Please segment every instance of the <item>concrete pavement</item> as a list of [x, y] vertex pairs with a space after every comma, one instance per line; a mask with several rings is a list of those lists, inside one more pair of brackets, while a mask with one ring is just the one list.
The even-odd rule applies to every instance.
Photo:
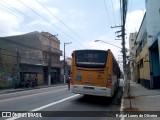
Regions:
[[[140, 84], [135, 83], [137, 82], [130, 81], [130, 98], [128, 93], [127, 95], [128, 90], [127, 92], [128, 88], [127, 90], [126, 88], [123, 94], [121, 106], [121, 111], [125, 112], [124, 113], [124, 114], [128, 112], [129, 113], [139, 115], [139, 113], [142, 113], [143, 115], [143, 117], [141, 118], [138, 116], [139, 117], [135, 119], [143, 119], [144, 118], [146, 120], [146, 119], [150, 120], [152, 119], [156, 120], [160, 119], [160, 118], [157, 118], [156, 115], [157, 115], [160, 116], [160, 89], [152, 90], [148, 89], [144, 87]], [[129, 119], [134, 119], [136, 118], [134, 117], [127, 117], [125, 116], [120, 118], [123, 120], [124, 119], [131, 120]], [[147, 116], [143, 114], [145, 114], [150, 114]], [[151, 116], [151, 115], [155, 114], [155, 116]]]

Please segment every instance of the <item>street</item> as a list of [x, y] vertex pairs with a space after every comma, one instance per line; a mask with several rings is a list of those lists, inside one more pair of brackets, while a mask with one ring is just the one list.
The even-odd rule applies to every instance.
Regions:
[[[55, 112], [62, 111], [64, 116], [61, 116], [62, 114], [58, 115], [58, 113], [54, 119], [58, 120], [63, 119], [69, 120], [70, 119], [81, 119], [106, 119], [106, 117], [105, 116], [99, 117], [94, 117], [96, 112], [98, 111], [104, 113], [102, 112], [109, 111], [119, 111], [120, 109], [121, 89], [122, 88], [119, 88], [119, 92], [113, 97], [113, 100], [108, 98], [103, 97], [91, 96], [87, 96], [76, 94], [70, 93], [68, 90], [66, 85], [62, 85], [62, 86], [51, 87], [47, 88], [36, 89], [18, 92], [11, 93], [5, 94], [0, 95], [0, 111], [14, 111], [12, 112], [20, 111], [18, 112], [27, 111], [48, 111], [44, 113], [46, 114], [50, 114], [46, 117], [36, 118], [39, 119], [53, 119], [53, 117], [52, 112], [49, 111], [57, 111]], [[82, 111], [88, 111], [87, 114], [90, 112], [91, 116], [83, 116], [84, 112]], [[81, 111], [81, 115], [80, 113], [76, 118], [76, 112], [74, 111]], [[110, 115], [110, 120], [111, 119], [115, 119], [113, 115]], [[65, 112], [67, 111], [72, 111], [70, 112]], [[22, 119], [22, 118], [16, 118], [18, 119]], [[24, 118], [23, 119], [27, 119], [28, 118]], [[3, 119], [5, 118], [0, 118]]]

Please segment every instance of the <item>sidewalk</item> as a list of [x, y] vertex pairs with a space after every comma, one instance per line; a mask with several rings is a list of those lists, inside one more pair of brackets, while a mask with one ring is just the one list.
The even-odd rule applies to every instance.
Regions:
[[[130, 81], [130, 100], [129, 102], [129, 98], [126, 91], [124, 92], [121, 105], [121, 111], [123, 111], [128, 112], [126, 111], [139, 112], [139, 113], [141, 112], [150, 111], [145, 113], [147, 114], [152, 113], [155, 113], [151, 111], [159, 111], [160, 111], [160, 89], [152, 90], [148, 89], [144, 87], [140, 84], [138, 84], [132, 81]], [[141, 119], [145, 118], [146, 119], [155, 119], [153, 120], [157, 119], [158, 120], [158, 118], [154, 118], [150, 117], [151, 118], [143, 117]], [[131, 120], [129, 119], [133, 119], [134, 118], [125, 117], [124, 119]], [[158, 112], [158, 115], [160, 115], [160, 112]], [[131, 106], [130, 108], [130, 104], [131, 102]], [[156, 115], [157, 112], [155, 112]]]
[[45, 88], [59, 86], [64, 85], [66, 84], [62, 83], [60, 84], [56, 84], [48, 86], [48, 85], [39, 86], [28, 88], [21, 88], [13, 89], [15, 88], [5, 89], [1, 89], [0, 91], [0, 95], [3, 94], [11, 93], [16, 92], [29, 90], [38, 89]]

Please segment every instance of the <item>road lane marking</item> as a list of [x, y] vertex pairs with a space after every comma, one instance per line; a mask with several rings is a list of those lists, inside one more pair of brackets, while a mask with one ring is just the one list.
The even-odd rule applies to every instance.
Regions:
[[[34, 112], [39, 111], [46, 108], [57, 104], [65, 101], [75, 97], [79, 96], [79, 94], [75, 94], [77, 95], [73, 95], [71, 96], [60, 100], [46, 105], [40, 107], [29, 111], [30, 112]], [[15, 120], [20, 118], [22, 117], [13, 117], [6, 119], [7, 120]]]
[[75, 97], [79, 95], [80, 94], [76, 94], [76, 95], [71, 96], [58, 101], [48, 104], [38, 108], [31, 110], [32, 111], [39, 111], [46, 108], [57, 104], [63, 102], [67, 100]]
[[33, 96], [38, 95], [45, 93], [49, 93], [54, 92], [66, 90], [68, 88], [62, 88], [64, 89], [60, 89], [52, 91], [48, 91], [40, 93], [32, 94], [30, 95], [20, 96], [13, 98], [8, 98], [1, 100], [0, 101], [0, 102], [4, 102], [8, 101], [13, 100], [24, 98]]
[[[120, 109], [120, 113], [123, 113], [124, 105], [124, 99], [122, 97]], [[125, 120], [124, 116], [123, 116], [119, 119], [121, 120]]]

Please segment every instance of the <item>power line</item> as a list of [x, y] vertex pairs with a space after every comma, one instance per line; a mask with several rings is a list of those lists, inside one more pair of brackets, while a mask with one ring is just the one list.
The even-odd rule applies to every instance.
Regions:
[[34, 0], [38, 3], [47, 11], [58, 20], [66, 27], [78, 37], [82, 40], [83, 38], [80, 36], [75, 32], [68, 26], [61, 20], [49, 10], [40, 2], [38, 0]]
[[[67, 28], [79, 38], [84, 41], [82, 37], [80, 36], [68, 26], [60, 19], [48, 9], [40, 2], [38, 0], [34, 0], [39, 4], [48, 12], [59, 21]], [[77, 40], [76, 39], [76, 41], [77, 41]], [[79, 41], [78, 40], [78, 42], [79, 42]]]
[[[107, 14], [108, 19], [111, 27], [112, 28], [111, 20], [110, 19], [109, 13], [107, 8], [106, 1], [104, 0], [105, 9]], [[112, 29], [113, 35], [116, 39], [116, 37], [114, 33], [113, 29]]]
[[129, 9], [131, 12], [131, 8], [132, 6], [133, 0], [132, 0], [130, 5], [130, 9]]
[[122, 14], [122, 8], [121, 10], [122, 6], [121, 0], [120, 0], [119, 5], [120, 14], [119, 12], [120, 18], [120, 25], [122, 25], [122, 19], [121, 16], [122, 18], [121, 12]]
[[[22, 4], [27, 7], [27, 8], [30, 9], [31, 11], [34, 12], [36, 15], [38, 15], [39, 17], [43, 18], [44, 20], [60, 31], [64, 34], [73, 40], [77, 41], [77, 40], [72, 37], [69, 34], [65, 33], [63, 30], [60, 29], [60, 28], [53, 24], [45, 18], [35, 11], [34, 10], [22, 2], [22, 1], [18, 0]], [[78, 42], [77, 45], [79, 46]], [[79, 41], [78, 41], [79, 42]], [[81, 46], [80, 47], [81, 47]]]
[[[6, 6], [0, 3], [1, 6], [3, 6], [4, 8], [1, 7], [2, 9], [6, 8]], [[19, 18], [22, 18], [16, 15], [14, 15], [15, 16]], [[10, 11], [7, 11], [11, 13]], [[13, 14], [12, 15], [13, 15]]]
[[[129, 12], [130, 11], [131, 13], [131, 11], [133, 0], [130, 2]], [[129, 24], [130, 19], [128, 19], [128, 24]], [[128, 29], [128, 25], [126, 26]]]
[[[0, 3], [1, 5], [2, 6], [5, 7], [7, 11], [12, 15], [16, 16], [17, 18], [23, 18], [22, 16], [17, 16], [17, 14], [16, 15], [14, 11], [18, 12], [18, 13], [20, 13], [21, 15], [25, 15], [24, 17], [26, 21], [28, 21], [29, 24], [31, 21], [29, 21], [33, 19], [25, 14], [12, 6], [3, 1], [2, 1], [3, 3], [6, 4], [7, 6], [4, 5]], [[42, 26], [42, 25], [33, 25], [38, 27], [44, 27], [44, 28], [47, 28], [45, 26]], [[12, 8], [12, 9], [9, 8]], [[12, 10], [12, 9], [14, 9]], [[13, 10], [15, 10], [13, 11]], [[7, 7], [8, 6], [8, 7]]]
[[[41, 59], [39, 59], [31, 57], [23, 57], [21, 56], [22, 52], [19, 56], [21, 58], [28, 60], [38, 60], [42, 62], [44, 61], [48, 61], [48, 59], [39, 58]], [[0, 53], [2, 55], [11, 57], [15, 57], [16, 59], [17, 55], [13, 55], [2, 53]], [[51, 63], [61, 63], [59, 62], [54, 62], [56, 61], [52, 62], [51, 60]], [[33, 56], [36, 57], [38, 56]], [[1, 48], [0, 47], [0, 49], [1, 49]]]
[[[24, 56], [24, 53], [26, 53], [26, 56], [27, 56], [28, 52], [25, 52], [26, 51], [22, 52], [22, 50], [18, 49], [18, 51], [21, 51], [21, 52], [19, 52], [20, 53], [20, 58], [23, 58], [23, 59], [40, 60], [40, 61], [47, 61], [47, 59], [44, 59], [44, 58], [37, 55], [35, 56], [32, 55], [32, 57], [22, 57], [22, 54]], [[0, 50], [3, 50], [3, 51], [8, 51], [8, 52], [16, 53], [16, 51], [13, 50], [10, 50], [10, 49], [5, 49], [5, 48], [2, 48], [0, 47]], [[10, 56], [10, 57], [17, 57], [17, 55], [13, 55], [13, 54], [6, 54], [6, 53], [2, 53], [2, 51], [1, 51], [1, 53], [0, 53], [2, 55]], [[37, 57], [39, 57], [39, 59], [37, 59]], [[52, 62], [52, 63], [56, 63], [56, 62]], [[36, 57], [36, 58], [33, 58], [33, 57]], [[41, 52], [44, 51], [42, 50]], [[33, 52], [32, 52], [33, 53]], [[57, 62], [58, 63], [58, 62]]]
[[[61, 30], [61, 29], [54, 25], [49, 21], [38, 13], [36, 12], [28, 6], [21, 1], [19, 0], [18, 1], [29, 9], [37, 15], [42, 18], [54, 27], [58, 29], [59, 30], [65, 34], [67, 33], [64, 33], [65, 32]], [[68, 36], [68, 35], [67, 34], [67, 36]], [[70, 37], [70, 36], [69, 35], [69, 37]]]
[[111, 0], [112, 5], [113, 13], [115, 24], [116, 25], [115, 13], [114, 12], [113, 1]]
[[[111, 27], [111, 28], [115, 28], [116, 28], [116, 30], [117, 32], [118, 27], [121, 27], [121, 25], [118, 25], [117, 27], [116, 22], [115, 13], [114, 12], [113, 1], [111, 0], [113, 10], [113, 14], [115, 23], [115, 26], [112, 27], [111, 21], [109, 15], [109, 13], [107, 7], [106, 1], [104, 0], [105, 7], [107, 14]], [[116, 41], [117, 40], [119, 39], [116, 39], [117, 35], [116, 37], [116, 31], [115, 33], [113, 30], [114, 29], [112, 29], [113, 33], [113, 35]]]
[[104, 0], [104, 3], [107, 14], [109, 21], [110, 25], [112, 26], [111, 22], [108, 11], [106, 4], [106, 1]]

